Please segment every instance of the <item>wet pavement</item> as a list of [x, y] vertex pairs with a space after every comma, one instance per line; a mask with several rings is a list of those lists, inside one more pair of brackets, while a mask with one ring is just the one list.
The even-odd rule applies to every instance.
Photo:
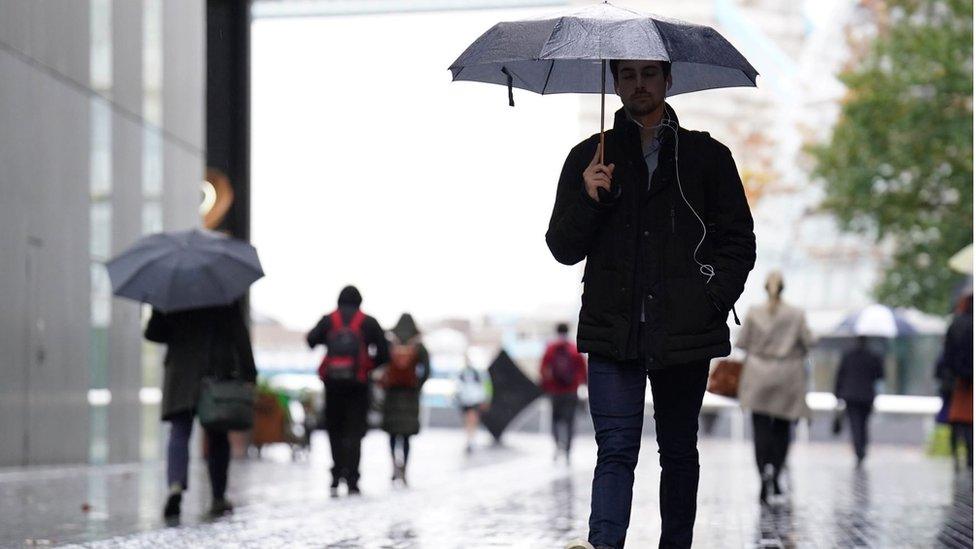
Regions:
[[[229, 496], [238, 508], [231, 517], [209, 522], [201, 516], [209, 503], [205, 466], [195, 461], [180, 527], [163, 525], [164, 471], [161, 463], [92, 467], [16, 469], [0, 470], [0, 546], [183, 547], [480, 548], [500, 547], [557, 548], [573, 537], [585, 535], [595, 444], [586, 438], [577, 439], [572, 466], [553, 462], [550, 439], [541, 435], [511, 434], [503, 447], [482, 446], [466, 457], [460, 431], [430, 429], [411, 441], [410, 488], [391, 487], [387, 439], [379, 432], [366, 437], [361, 498], [328, 498], [328, 441], [317, 433], [310, 455], [293, 462], [287, 448], [269, 448], [263, 458], [232, 462]], [[758, 481], [749, 444], [709, 438], [701, 442], [702, 474], [695, 547], [972, 547], [972, 475], [954, 475], [947, 460], [927, 458], [918, 448], [899, 446], [874, 446], [863, 471], [856, 471], [847, 444], [796, 444], [791, 451], [787, 496], [765, 511], [757, 503]], [[656, 449], [652, 439], [646, 439], [638, 468], [634, 510], [627, 547], [656, 547], [658, 530]]]

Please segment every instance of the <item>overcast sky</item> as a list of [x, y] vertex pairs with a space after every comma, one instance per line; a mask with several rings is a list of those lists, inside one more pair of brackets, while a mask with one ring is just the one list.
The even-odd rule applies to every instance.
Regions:
[[578, 306], [580, 268], [558, 265], [549, 253], [544, 239], [558, 175], [568, 150], [581, 139], [579, 113], [581, 101], [599, 101], [596, 96], [557, 95], [544, 97], [516, 90], [516, 108], [508, 107], [505, 87], [467, 82], [451, 84], [448, 66], [468, 45], [497, 21], [526, 18], [543, 12], [525, 9], [335, 17], [258, 19], [253, 26], [252, 76], [253, 106], [252, 236], [268, 275], [253, 287], [252, 302], [256, 310], [297, 328], [306, 328], [331, 309], [342, 286], [354, 282], [364, 294], [364, 308], [388, 326], [405, 310], [422, 319], [561, 311], [574, 316]]

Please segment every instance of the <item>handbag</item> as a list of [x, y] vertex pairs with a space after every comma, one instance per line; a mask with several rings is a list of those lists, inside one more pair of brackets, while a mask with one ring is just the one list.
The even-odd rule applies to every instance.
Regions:
[[253, 427], [253, 421], [255, 397], [253, 386], [239, 379], [229, 379], [219, 380], [215, 378], [208, 377], [201, 380], [201, 386], [197, 409], [197, 415], [202, 426], [208, 430], [217, 431], [239, 431], [248, 430]]
[[729, 359], [724, 359], [716, 363], [709, 376], [707, 387], [707, 391], [717, 395], [732, 398], [737, 398], [739, 387], [743, 366], [743, 362]]
[[[197, 405], [197, 415], [202, 426], [206, 429], [219, 432], [249, 430], [253, 427], [254, 415], [255, 394], [253, 385], [240, 379], [240, 359], [236, 345], [230, 344], [232, 365], [228, 377], [219, 377], [214, 373], [202, 378]], [[219, 334], [223, 335], [223, 342], [232, 342], [225, 325], [221, 325]], [[211, 348], [211, 364], [219, 363], [213, 359], [214, 353]]]

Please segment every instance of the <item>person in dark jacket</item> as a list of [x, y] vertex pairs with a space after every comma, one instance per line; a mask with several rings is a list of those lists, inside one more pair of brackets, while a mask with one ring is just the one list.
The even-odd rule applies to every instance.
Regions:
[[873, 408], [873, 402], [876, 396], [875, 383], [884, 377], [883, 361], [880, 356], [867, 347], [867, 337], [859, 336], [854, 347], [843, 354], [836, 378], [834, 394], [840, 400], [844, 401], [858, 467], [862, 466], [869, 440], [868, 421]]
[[[947, 331], [944, 344], [943, 359], [950, 378], [952, 389], [948, 414], [948, 421], [952, 427], [953, 437], [963, 439], [967, 452], [967, 465], [970, 470], [973, 466], [973, 311], [973, 297], [971, 293], [961, 300], [958, 313], [954, 318]], [[953, 458], [955, 464], [955, 454]]]
[[576, 411], [579, 405], [578, 387], [586, 382], [586, 361], [583, 355], [578, 352], [575, 344], [568, 339], [569, 328], [566, 323], [559, 323], [557, 327], [557, 339], [547, 346], [540, 364], [541, 389], [549, 396], [552, 410], [552, 432], [556, 448], [554, 460], [563, 454], [568, 464], [570, 458]]
[[382, 379], [385, 395], [383, 401], [383, 430], [389, 434], [391, 454], [394, 470], [392, 480], [401, 482], [406, 485], [406, 472], [410, 446], [410, 437], [420, 432], [420, 396], [423, 385], [430, 376], [430, 359], [428, 351], [421, 342], [421, 334], [411, 314], [404, 313], [391, 331], [390, 363], [386, 365]]
[[319, 372], [325, 388], [325, 425], [328, 432], [333, 462], [330, 492], [333, 497], [337, 497], [340, 482], [345, 481], [349, 495], [360, 495], [358, 486], [361, 442], [367, 431], [367, 416], [369, 409], [369, 373], [376, 365], [387, 363], [389, 359], [388, 344], [383, 331], [376, 319], [360, 311], [362, 296], [354, 286], [347, 286], [340, 291], [336, 310], [322, 318], [306, 337], [309, 346], [326, 345], [327, 351]]
[[[249, 334], [239, 302], [230, 305], [168, 313], [154, 310], [145, 331], [146, 339], [167, 345], [164, 367], [162, 406], [162, 419], [171, 423], [167, 453], [167, 480], [169, 492], [163, 516], [170, 521], [180, 517], [182, 493], [188, 488], [189, 443], [202, 380], [205, 376], [222, 377], [236, 377], [254, 383], [257, 374]], [[207, 462], [212, 494], [211, 516], [219, 516], [232, 511], [232, 504], [225, 498], [230, 457], [230, 448], [227, 432], [205, 429], [208, 447]]]
[[607, 547], [622, 547], [629, 522], [633, 480], [641, 440], [646, 376], [651, 380], [661, 467], [661, 546], [689, 547], [692, 541], [699, 471], [697, 444], [698, 419], [711, 358], [730, 354], [728, 317], [755, 262], [755, 239], [749, 206], [730, 150], [707, 134], [681, 128], [674, 110], [663, 101], [671, 84], [670, 63], [658, 61], [610, 61], [610, 70], [624, 107], [616, 113], [613, 128], [605, 133], [605, 151], [597, 134], [572, 148], [561, 172], [546, 240], [553, 257], [562, 264], [573, 265], [585, 259], [584, 286], [577, 335], [578, 350], [589, 353], [589, 395], [598, 448], [591, 503], [589, 544]]

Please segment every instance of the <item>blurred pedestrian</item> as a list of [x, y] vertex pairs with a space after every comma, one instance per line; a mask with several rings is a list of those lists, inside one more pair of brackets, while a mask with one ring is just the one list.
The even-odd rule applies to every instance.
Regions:
[[876, 394], [875, 384], [884, 377], [883, 361], [881, 356], [868, 348], [866, 336], [858, 336], [854, 346], [843, 354], [836, 378], [834, 393], [837, 398], [843, 401], [851, 431], [852, 441], [857, 461], [857, 467], [861, 467], [866, 456], [866, 452], [869, 441], [869, 419], [873, 409], [873, 404]]
[[578, 350], [588, 353], [588, 392], [598, 448], [592, 492], [588, 539], [593, 546], [623, 547], [631, 514], [634, 473], [640, 450], [647, 378], [651, 384], [661, 467], [661, 546], [691, 547], [696, 514], [699, 467], [697, 444], [698, 419], [712, 358], [730, 354], [728, 317], [755, 262], [755, 238], [749, 206], [730, 150], [704, 132], [689, 131], [679, 126], [677, 115], [664, 99], [672, 83], [670, 62], [660, 61], [610, 60], [608, 68], [624, 107], [615, 114], [614, 128], [605, 133], [605, 152], [597, 134], [571, 149], [561, 173], [546, 240], [554, 259], [569, 266], [585, 260], [583, 297], [577, 333]]
[[[167, 449], [167, 483], [169, 492], [164, 509], [164, 517], [168, 520], [177, 520], [181, 512], [182, 494], [188, 487], [189, 442], [204, 377], [224, 378], [235, 377], [253, 384], [257, 376], [249, 334], [239, 302], [229, 305], [166, 313], [154, 309], [145, 331], [145, 339], [167, 345], [164, 366], [162, 404], [162, 419], [171, 425]], [[225, 497], [230, 459], [230, 447], [227, 432], [205, 427], [207, 446], [206, 458], [211, 488], [212, 501], [209, 513], [215, 517], [231, 512], [234, 506]]]
[[487, 393], [483, 374], [467, 362], [457, 377], [457, 391], [455, 395], [455, 400], [461, 411], [463, 420], [466, 437], [465, 451], [471, 453], [474, 447], [474, 440], [480, 419], [480, 415], [487, 408]]
[[943, 353], [946, 368], [954, 381], [948, 417], [954, 436], [964, 440], [967, 453], [967, 465], [970, 470], [973, 465], [973, 296], [970, 292], [962, 301], [959, 312], [954, 318], [947, 331]]
[[557, 338], [546, 347], [540, 367], [541, 388], [549, 396], [552, 410], [552, 432], [556, 448], [554, 456], [554, 462], [562, 454], [569, 463], [574, 432], [576, 411], [579, 405], [578, 387], [586, 382], [586, 360], [577, 350], [575, 343], [568, 339], [569, 328], [566, 323], [557, 324]]
[[791, 437], [791, 427], [798, 419], [810, 416], [806, 402], [807, 376], [805, 365], [806, 356], [813, 344], [813, 337], [806, 323], [803, 311], [784, 302], [782, 296], [785, 286], [781, 273], [774, 271], [768, 275], [765, 286], [768, 297], [766, 304], [750, 308], [735, 345], [747, 353], [739, 386], [739, 398], [743, 408], [751, 410], [755, 454], [761, 480], [760, 503], [768, 504], [768, 495], [781, 495], [780, 475], [786, 461]]
[[383, 401], [383, 429], [389, 434], [391, 454], [393, 462], [393, 482], [399, 481], [406, 485], [406, 471], [410, 448], [410, 437], [420, 432], [420, 397], [422, 386], [430, 376], [430, 359], [428, 351], [421, 342], [421, 335], [411, 314], [404, 313], [390, 333], [391, 338], [389, 362], [384, 369], [382, 380], [385, 395]]
[[361, 442], [367, 431], [367, 416], [369, 408], [369, 374], [376, 364], [388, 363], [388, 344], [383, 331], [376, 319], [359, 310], [362, 300], [360, 292], [353, 286], [347, 286], [340, 291], [336, 310], [322, 318], [306, 337], [308, 346], [325, 345], [327, 352], [317, 372], [325, 387], [325, 425], [328, 432], [333, 462], [330, 494], [334, 497], [338, 496], [340, 482], [345, 482], [349, 495], [360, 495], [359, 489]]
[[942, 404], [935, 418], [936, 422], [946, 426], [949, 430], [950, 455], [952, 460], [954, 472], [959, 470], [958, 453], [959, 442], [962, 441], [965, 446], [964, 434], [954, 425], [949, 421], [949, 414], [952, 403], [952, 396], [955, 388], [956, 376], [950, 369], [945, 360], [945, 353], [941, 351], [935, 365], [935, 375], [938, 385], [938, 391]]

